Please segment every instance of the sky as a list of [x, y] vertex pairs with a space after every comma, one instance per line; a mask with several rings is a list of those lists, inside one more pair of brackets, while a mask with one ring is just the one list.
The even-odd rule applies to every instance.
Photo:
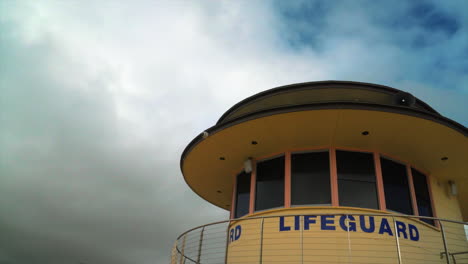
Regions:
[[206, 223], [227, 219], [228, 213], [206, 202], [191, 191], [184, 181], [179, 168], [180, 155], [187, 144], [198, 134], [214, 124], [221, 115], [234, 104], [251, 95], [278, 86], [301, 82], [327, 80], [345, 80], [377, 83], [407, 91], [426, 102], [442, 114], [466, 126], [468, 122], [468, 1], [365, 1], [361, 0], [319, 1], [190, 1], [58, 0], [52, 1], [0, 0], [0, 264], [46, 263], [121, 264], [168, 263], [173, 243], [179, 234], [190, 228]]

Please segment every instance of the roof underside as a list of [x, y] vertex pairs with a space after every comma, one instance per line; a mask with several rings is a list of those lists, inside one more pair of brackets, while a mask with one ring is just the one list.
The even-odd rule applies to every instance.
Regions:
[[[292, 93], [277, 88], [278, 93], [266, 93], [265, 97], [260, 96], [241, 102], [226, 113], [215, 126], [207, 130], [209, 136], [205, 138], [201, 136], [196, 137], [187, 147], [182, 156], [181, 167], [186, 182], [194, 191], [209, 202], [228, 210], [230, 206], [234, 176], [241, 171], [243, 163], [249, 157], [260, 157], [289, 150], [326, 148], [330, 147], [378, 151], [409, 163], [419, 169], [430, 173], [445, 181], [452, 180], [459, 185], [459, 201], [468, 201], [468, 151], [467, 128], [438, 114], [422, 102], [411, 107], [394, 105], [391, 96], [399, 93], [395, 88], [391, 95], [367, 89], [355, 89], [348, 87], [334, 87], [334, 92], [342, 98], [346, 97], [354, 100], [331, 100], [331, 94], [326, 93], [324, 88], [314, 88], [314, 93], [301, 88]], [[465, 220], [468, 219], [468, 205], [461, 204]], [[362, 136], [361, 131], [370, 131], [369, 136]], [[448, 161], [442, 161], [440, 157], [448, 157]], [[257, 145], [250, 144], [253, 140], [258, 141]]]

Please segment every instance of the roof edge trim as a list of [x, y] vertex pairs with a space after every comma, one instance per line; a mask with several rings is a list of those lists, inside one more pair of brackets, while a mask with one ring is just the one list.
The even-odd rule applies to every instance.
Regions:
[[[287, 91], [291, 91], [301, 89], [307, 87], [322, 87], [324, 88], [328, 86], [341, 85], [345, 88], [353, 88], [370, 89], [382, 91], [395, 94], [399, 92], [405, 92], [403, 91], [392, 87], [376, 84], [370, 83], [349, 81], [327, 80], [328, 81], [305, 82], [292, 84], [281, 86], [263, 91], [259, 93], [253, 95], [237, 103], [227, 110], [218, 120], [216, 125], [226, 122], [230, 122], [225, 120], [230, 114], [239, 108], [252, 102], [262, 97], [268, 96], [273, 94]], [[414, 97], [417, 103], [421, 105], [428, 110], [440, 115], [440, 114], [426, 103], [418, 98]]]
[[[385, 106], [376, 104], [364, 103], [322, 103], [318, 104], [296, 105], [264, 110], [250, 113], [211, 127], [205, 130], [208, 134], [208, 135], [241, 123], [260, 118], [272, 115], [293, 112], [315, 110], [329, 110], [338, 109], [361, 110], [365, 110], [385, 112], [407, 115], [425, 119], [444, 125], [468, 137], [468, 128], [450, 119], [437, 114], [432, 114], [424, 111], [420, 111], [412, 108], [403, 108], [395, 106]], [[187, 146], [182, 153], [180, 161], [180, 168], [183, 175], [183, 162], [185, 158], [191, 150], [195, 146], [204, 139], [204, 133], [201, 133], [194, 138]]]

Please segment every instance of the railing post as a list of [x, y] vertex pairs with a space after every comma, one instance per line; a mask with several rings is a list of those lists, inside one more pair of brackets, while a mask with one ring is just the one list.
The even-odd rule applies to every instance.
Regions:
[[445, 253], [446, 259], [446, 263], [449, 264], [450, 264], [450, 258], [448, 248], [447, 246], [445, 233], [444, 228], [442, 222], [443, 221], [438, 220], [439, 222], [440, 227], [443, 241]]
[[199, 264], [200, 263], [201, 255], [202, 246], [203, 242], [203, 238], [205, 226], [203, 226], [203, 227], [200, 234], [199, 245], [198, 249], [197, 262], [195, 263]]
[[230, 219], [227, 226], [226, 237], [226, 241], [225, 252], [224, 263], [227, 264], [228, 254], [229, 241], [230, 237], [229, 238], [230, 225], [231, 221]]
[[303, 247], [303, 228], [304, 224], [303, 221], [304, 217], [302, 216], [300, 216], [300, 240], [301, 246], [300, 244], [301, 250], [301, 264], [303, 264], [304, 260], [303, 262], [303, 250], [304, 252]]
[[262, 218], [261, 221], [260, 239], [260, 247], [259, 258], [259, 262], [260, 264], [262, 263], [263, 251], [263, 234], [264, 222], [264, 218]]
[[174, 244], [173, 248], [172, 249], [171, 258], [171, 262], [169, 263], [173, 264], [177, 264], [178, 260], [178, 255], [179, 253], [177, 249], [178, 239], [177, 239]]
[[401, 253], [399, 239], [397, 225], [395, 219], [395, 217], [392, 217], [393, 222], [394, 226], [394, 233], [396, 240], [397, 251], [398, 257], [398, 263], [401, 264], [402, 262], [401, 257]]
[[185, 262], [185, 255], [184, 253], [186, 241], [186, 235], [183, 236], [182, 246], [181, 255], [180, 264], [186, 263]]

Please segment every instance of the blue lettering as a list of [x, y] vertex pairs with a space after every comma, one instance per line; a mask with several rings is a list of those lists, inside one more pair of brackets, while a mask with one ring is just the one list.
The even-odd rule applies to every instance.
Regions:
[[351, 231], [355, 232], [356, 230], [356, 223], [354, 222], [348, 222], [349, 225], [346, 225], [346, 219], [348, 219], [351, 221], [355, 221], [355, 218], [351, 215], [342, 215], [339, 220], [341, 228], [345, 231]]
[[233, 242], [234, 240], [234, 229], [231, 229], [230, 232], [230, 242]]
[[415, 226], [411, 224], [408, 225], [409, 229], [409, 235], [411, 240], [414, 241], [419, 241], [419, 232], [416, 226]]
[[391, 236], [393, 236], [393, 234], [387, 219], [386, 218], [382, 218], [380, 228], [379, 230], [379, 234], [387, 233]]
[[295, 227], [294, 225], [295, 229], [294, 227], [295, 230], [300, 230], [300, 216], [295, 216], [294, 218], [295, 222]]
[[284, 218], [286, 217], [282, 216], [280, 218], [280, 222], [279, 231], [290, 231], [291, 229], [291, 227], [287, 226], [285, 226], [285, 220]]
[[407, 239], [406, 226], [403, 222], [397, 221], [396, 222], [397, 230], [396, 232], [400, 238], [400, 234], [403, 233], [404, 238]]
[[310, 218], [316, 218], [316, 216], [311, 215], [308, 215], [304, 216], [304, 230], [309, 230], [309, 224], [315, 224], [317, 220], [313, 219]]
[[237, 227], [236, 225], [235, 231], [235, 235], [234, 239], [237, 240], [240, 238], [241, 234], [241, 227], [239, 224]]
[[[334, 226], [326, 225], [329, 224], [334, 224], [334, 215], [322, 215], [321, 218], [321, 230], [336, 230], [336, 227]], [[328, 219], [331, 218], [333, 219]]]
[[364, 215], [361, 215], [360, 218], [360, 222], [361, 230], [368, 233], [371, 233], [375, 231], [375, 221], [373, 216], [369, 216], [369, 220], [370, 226], [369, 228], [366, 227], [366, 223], [365, 220]]
[[[386, 233], [390, 236], [398, 235], [400, 237], [414, 241], [420, 241], [420, 234], [418, 228], [414, 225], [399, 221], [395, 221], [395, 230], [392, 230], [392, 226], [387, 218], [382, 218], [380, 224], [378, 233], [382, 235]], [[356, 216], [350, 215], [341, 215], [338, 221], [341, 229], [345, 231], [357, 232], [357, 226], [359, 221], [360, 230], [366, 233], [372, 233], [377, 231], [375, 216], [360, 215], [358, 220]], [[288, 225], [284, 222], [286, 217], [293, 217], [293, 216], [279, 216], [279, 231], [291, 231], [292, 229], [297, 230], [310, 230], [310, 224], [317, 224], [317, 215], [305, 215], [303, 216], [294, 216], [294, 223], [294, 227], [292, 225]], [[321, 230], [336, 230], [335, 221], [335, 215], [320, 215], [320, 226]], [[242, 229], [240, 225], [230, 230], [229, 237], [229, 241], [232, 242], [237, 240], [241, 237]], [[302, 225], [301, 217], [303, 217], [303, 227]]]
[[242, 231], [241, 226], [239, 225], [234, 228], [230, 229], [229, 236], [229, 242], [233, 242], [239, 239], [241, 235]]

